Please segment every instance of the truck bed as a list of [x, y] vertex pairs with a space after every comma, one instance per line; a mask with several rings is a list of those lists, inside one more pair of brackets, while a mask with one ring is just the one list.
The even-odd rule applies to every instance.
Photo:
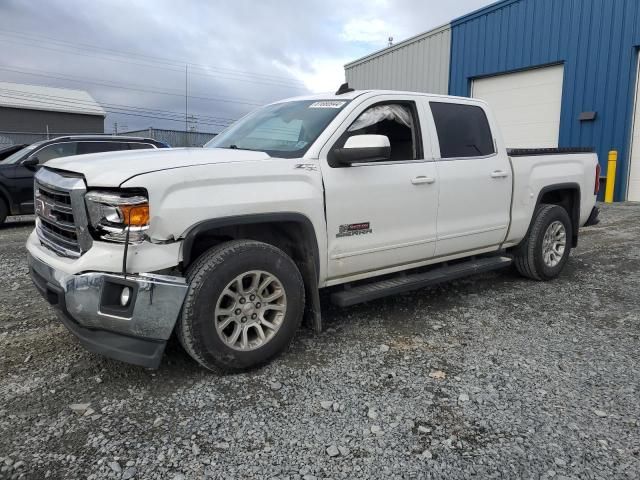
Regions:
[[590, 153], [594, 153], [595, 149], [591, 147], [563, 147], [561, 148], [515, 148], [507, 149], [508, 155], [512, 157], [546, 155], [569, 154]]
[[591, 148], [542, 148], [538, 149], [507, 149], [513, 174], [513, 192], [510, 229], [505, 245], [509, 246], [515, 244], [526, 235], [537, 204], [541, 201], [548, 185], [560, 186], [575, 195], [578, 220], [575, 224], [576, 229], [586, 223], [595, 205], [595, 183], [597, 156]]

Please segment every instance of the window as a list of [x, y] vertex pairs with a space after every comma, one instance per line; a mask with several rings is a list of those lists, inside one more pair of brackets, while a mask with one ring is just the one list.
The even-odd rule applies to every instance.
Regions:
[[411, 104], [388, 103], [371, 106], [361, 114], [348, 129], [336, 146], [342, 146], [350, 136], [369, 134], [384, 135], [389, 139], [391, 149], [390, 160], [395, 161], [418, 159], [420, 155], [416, 133], [417, 125]]
[[129, 147], [131, 150], [144, 149], [151, 149], [156, 148], [152, 145], [147, 143], [131, 143], [130, 142]]
[[28, 146], [16, 152], [11, 155], [0, 161], [0, 164], [15, 164], [27, 158], [31, 153], [31, 152], [35, 150], [42, 145], [43, 142], [39, 142]]
[[301, 119], [294, 119], [286, 121], [279, 117], [273, 117], [260, 124], [251, 133], [251, 137], [246, 139], [248, 146], [253, 148], [259, 144], [266, 142], [270, 145], [271, 149], [278, 150], [285, 150], [295, 148], [304, 132], [303, 127], [303, 123]]
[[53, 144], [45, 147], [35, 153], [35, 157], [37, 157], [40, 164], [46, 163], [48, 161], [53, 159], [58, 158], [69, 156], [76, 155], [77, 147], [77, 143], [73, 142], [63, 143]]
[[125, 150], [129, 149], [127, 143], [117, 142], [90, 141], [79, 143], [77, 155], [83, 154], [98, 153]]
[[435, 123], [440, 146], [440, 152], [441, 158], [457, 158], [486, 156], [495, 153], [493, 139], [487, 118], [483, 109], [478, 106], [452, 103], [432, 102], [430, 104]]
[[221, 148], [250, 150], [264, 152], [273, 157], [290, 158], [297, 158], [302, 157], [318, 137], [350, 100], [324, 100], [318, 101], [306, 100], [277, 103], [260, 108], [246, 116], [215, 137], [205, 145], [205, 148]]

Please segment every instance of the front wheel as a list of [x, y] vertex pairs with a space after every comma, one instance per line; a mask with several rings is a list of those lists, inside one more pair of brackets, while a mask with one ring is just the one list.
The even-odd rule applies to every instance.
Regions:
[[523, 243], [515, 250], [514, 255], [515, 266], [520, 274], [526, 277], [537, 280], [550, 280], [555, 278], [560, 274], [568, 259], [571, 250], [572, 228], [571, 220], [566, 210], [559, 205], [542, 204], [536, 208], [532, 225], [527, 237]]
[[203, 254], [188, 270], [187, 277], [189, 288], [177, 329], [178, 337], [185, 350], [205, 368], [247, 369], [263, 364], [283, 351], [292, 340], [302, 320], [304, 308], [304, 287], [301, 275], [292, 259], [281, 250], [271, 245], [254, 241], [239, 240], [228, 242], [212, 248]]

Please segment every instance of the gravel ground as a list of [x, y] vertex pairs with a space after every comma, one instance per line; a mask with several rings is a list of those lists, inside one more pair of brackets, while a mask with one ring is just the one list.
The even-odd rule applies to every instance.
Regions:
[[529, 282], [508, 271], [472, 278], [435, 288], [340, 310], [324, 302], [326, 331], [318, 336], [302, 330], [291, 348], [280, 359], [260, 370], [231, 376], [201, 370], [176, 345], [169, 349], [159, 370], [151, 371], [107, 360], [85, 351], [61, 325], [30, 283], [25, 262], [24, 242], [33, 225], [27, 218], [0, 227], [0, 478], [153, 478], [172, 479], [229, 478], [582, 478], [589, 479], [640, 478], [640, 403], [638, 399], [640, 315], [640, 205], [623, 204], [603, 208], [601, 225], [583, 230], [580, 248], [574, 252], [562, 278], [552, 283]]

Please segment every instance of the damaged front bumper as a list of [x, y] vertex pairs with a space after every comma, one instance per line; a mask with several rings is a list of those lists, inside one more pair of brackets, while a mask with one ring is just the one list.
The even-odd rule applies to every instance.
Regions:
[[[124, 275], [96, 272], [69, 274], [53, 268], [29, 253], [28, 258], [30, 275], [36, 287], [47, 301], [57, 309], [64, 324], [88, 350], [118, 360], [150, 368], [158, 368], [165, 348], [177, 320], [188, 288], [184, 278], [180, 277], [150, 274], [130, 274]], [[122, 292], [128, 288], [128, 301], [124, 302]]]

